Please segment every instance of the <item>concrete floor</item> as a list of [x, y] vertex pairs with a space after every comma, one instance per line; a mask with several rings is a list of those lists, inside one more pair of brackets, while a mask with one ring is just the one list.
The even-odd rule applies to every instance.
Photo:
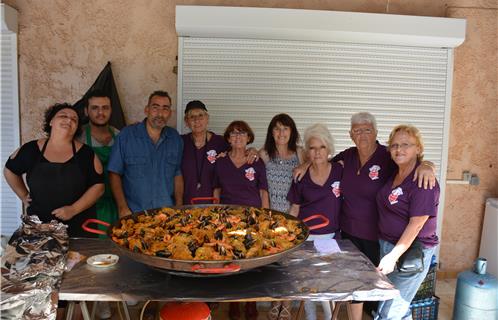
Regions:
[[[452, 318], [453, 304], [456, 285], [456, 279], [447, 279], [443, 280], [437, 280], [436, 287], [436, 294], [440, 299], [438, 317], [439, 320], [451, 320]], [[212, 320], [228, 320], [228, 304], [220, 303], [218, 308], [212, 311]], [[259, 313], [258, 320], [266, 320], [267, 311], [269, 310], [270, 304], [268, 303], [258, 303], [258, 307]], [[129, 308], [131, 319], [139, 319], [142, 305], [140, 302], [137, 306], [129, 306]], [[113, 315], [112, 320], [121, 320], [120, 316], [116, 309], [116, 303], [110, 303], [113, 310]], [[347, 315], [346, 308], [341, 308], [339, 316], [339, 320], [348, 320]], [[293, 319], [296, 319], [298, 308], [298, 303], [294, 303], [293, 314]], [[318, 320], [323, 319], [323, 314], [318, 306], [317, 310]], [[369, 320], [373, 318], [365, 314], [364, 313], [363, 320]], [[305, 319], [304, 314], [300, 319]], [[157, 316], [155, 320], [160, 320]]]

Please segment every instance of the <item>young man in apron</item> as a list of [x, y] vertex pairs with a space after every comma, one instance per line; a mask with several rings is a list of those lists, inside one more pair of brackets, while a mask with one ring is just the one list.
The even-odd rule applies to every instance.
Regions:
[[[105, 191], [101, 198], [96, 202], [96, 213], [97, 219], [111, 223], [115, 222], [118, 218], [118, 211], [110, 188], [107, 167], [109, 157], [115, 137], [120, 131], [109, 125], [112, 111], [110, 96], [100, 90], [93, 90], [87, 94], [87, 102], [84, 111], [89, 120], [88, 124], [83, 126], [82, 134], [79, 138], [80, 141], [90, 146], [101, 161], [104, 171]], [[97, 314], [100, 319], [108, 319], [112, 316], [109, 303], [99, 303]], [[107, 229], [99, 226], [102, 230]], [[100, 237], [107, 237], [101, 235]]]
[[109, 125], [112, 110], [110, 97], [104, 92], [100, 90], [93, 90], [87, 94], [87, 102], [84, 111], [89, 120], [88, 124], [83, 126], [82, 134], [79, 138], [80, 141], [90, 146], [93, 150], [100, 160], [104, 168], [105, 182], [105, 191], [103, 196], [96, 202], [97, 212], [97, 219], [111, 223], [117, 220], [118, 216], [116, 205], [109, 185], [107, 166], [108, 161], [112, 146], [114, 143], [114, 138], [119, 132], [119, 130]]

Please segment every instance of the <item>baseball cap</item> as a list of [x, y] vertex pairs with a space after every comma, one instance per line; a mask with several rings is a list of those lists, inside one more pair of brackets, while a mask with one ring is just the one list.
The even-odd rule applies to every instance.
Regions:
[[197, 109], [201, 109], [207, 112], [207, 109], [204, 103], [198, 100], [195, 100], [188, 102], [185, 109], [185, 114], [186, 114], [191, 110]]

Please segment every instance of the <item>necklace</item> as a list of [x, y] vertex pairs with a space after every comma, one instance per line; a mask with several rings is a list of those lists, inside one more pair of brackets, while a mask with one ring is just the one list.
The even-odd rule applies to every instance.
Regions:
[[357, 149], [358, 155], [358, 166], [357, 175], [360, 175], [361, 171], [362, 168], [368, 163], [375, 153], [376, 149], [377, 151], [377, 145], [376, 147], [372, 153], [365, 161], [362, 166], [361, 162], [358, 150]]

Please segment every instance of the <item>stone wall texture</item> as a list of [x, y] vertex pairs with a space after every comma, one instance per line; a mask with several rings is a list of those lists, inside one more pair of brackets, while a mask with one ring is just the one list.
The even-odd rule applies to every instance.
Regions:
[[[176, 98], [176, 76], [172, 69], [176, 65], [177, 39], [175, 28], [175, 8], [176, 4], [288, 8], [329, 10], [463, 18], [467, 19], [467, 34], [465, 43], [455, 50], [454, 85], [451, 119], [448, 178], [459, 179], [463, 170], [469, 170], [481, 177], [481, 183], [477, 186], [447, 185], [446, 194], [440, 260], [442, 269], [446, 271], [458, 271], [468, 268], [477, 256], [484, 212], [484, 200], [489, 197], [498, 197], [498, 108], [497, 104], [498, 52], [498, 2], [494, 0], [410, 0], [224, 0], [184, 1], [162, 0], [135, 1], [127, 0], [90, 1], [36, 0], [3, 0], [19, 11], [19, 69], [21, 116], [21, 135], [23, 143], [41, 136], [41, 124], [42, 114], [46, 107], [55, 102], [75, 102], [87, 90], [107, 61], [111, 61], [116, 82], [127, 121], [132, 122], [141, 120], [147, 95], [154, 90], [163, 89], [171, 92], [174, 104]], [[176, 116], [172, 115], [170, 126], [175, 126]]]

